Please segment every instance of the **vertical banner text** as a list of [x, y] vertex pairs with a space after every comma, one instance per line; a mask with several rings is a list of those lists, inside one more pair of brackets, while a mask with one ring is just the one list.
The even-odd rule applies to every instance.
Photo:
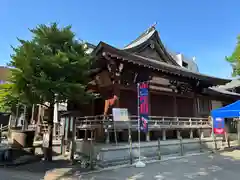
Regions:
[[140, 82], [138, 86], [139, 90], [138, 88], [139, 95], [138, 93], [139, 103], [139, 116], [140, 130], [146, 133], [148, 130], [149, 111], [149, 99], [148, 101], [149, 95], [149, 86], [148, 82], [142, 82], [141, 84]]

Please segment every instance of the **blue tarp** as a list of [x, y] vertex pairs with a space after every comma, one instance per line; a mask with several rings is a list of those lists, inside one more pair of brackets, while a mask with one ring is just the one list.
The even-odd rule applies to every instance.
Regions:
[[240, 100], [237, 101], [231, 104], [224, 107], [219, 108], [211, 111], [211, 116], [214, 118], [218, 118], [216, 117], [223, 118], [229, 118], [240, 117]]

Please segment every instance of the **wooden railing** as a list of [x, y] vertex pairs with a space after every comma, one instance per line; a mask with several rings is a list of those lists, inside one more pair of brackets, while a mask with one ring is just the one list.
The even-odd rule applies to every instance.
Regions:
[[3, 131], [7, 131], [8, 129], [8, 125], [4, 125], [6, 126], [1, 126], [0, 130], [1, 128], [1, 133]]
[[[158, 129], [162, 128], [169, 129], [181, 128], [185, 129], [192, 128], [211, 128], [211, 125], [207, 118], [187, 117], [172, 117], [154, 116], [150, 116], [149, 118], [148, 125], [149, 129]], [[103, 116], [84, 116], [86, 117], [81, 117], [77, 118], [76, 125], [77, 128], [82, 129], [88, 129], [97, 128], [101, 126], [104, 128], [113, 129], [113, 128], [118, 129], [126, 129], [129, 127], [133, 129], [136, 129], [138, 125], [138, 116], [131, 116], [129, 117], [129, 121], [113, 121], [113, 120], [112, 116], [105, 117]]]

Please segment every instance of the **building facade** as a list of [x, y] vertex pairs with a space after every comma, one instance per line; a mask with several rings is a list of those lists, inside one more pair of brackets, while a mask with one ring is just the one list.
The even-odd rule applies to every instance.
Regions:
[[[119, 49], [101, 41], [96, 47], [91, 46], [92, 50], [89, 50], [96, 59], [92, 75], [92, 80], [89, 84], [88, 89], [101, 95], [101, 98], [97, 99], [88, 106], [84, 106], [86, 116], [94, 116], [101, 115], [105, 118], [110, 116], [113, 108], [127, 108], [131, 117], [137, 116], [138, 112], [137, 97], [137, 83], [146, 81], [149, 82], [149, 102], [150, 118], [155, 124], [150, 125], [150, 133], [142, 139], [155, 139], [161, 135], [163, 139], [170, 138], [179, 137], [180, 132], [186, 133], [192, 137], [201, 127], [197, 125], [193, 128], [185, 124], [180, 125], [179, 122], [196, 121], [201, 121], [209, 116], [212, 109], [226, 104], [232, 103], [240, 97], [237, 93], [223, 91], [213, 87], [229, 83], [230, 79], [223, 79], [202, 74], [198, 72], [198, 68], [194, 60], [188, 61], [182, 55], [176, 54], [175, 56], [167, 51], [162, 42], [156, 29], [152, 26], [137, 38], [122, 49]], [[115, 125], [115, 137], [117, 133], [117, 138], [127, 140], [128, 127]], [[106, 138], [106, 128], [98, 126], [96, 136]], [[157, 123], [169, 122], [166, 127]], [[136, 135], [136, 126], [132, 133]], [[170, 126], [174, 123], [177, 122], [176, 126]], [[205, 128], [211, 128], [206, 124]]]

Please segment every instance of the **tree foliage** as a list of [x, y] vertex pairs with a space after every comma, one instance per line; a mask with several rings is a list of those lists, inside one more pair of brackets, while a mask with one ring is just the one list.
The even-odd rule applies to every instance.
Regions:
[[45, 154], [48, 160], [52, 161], [52, 139], [53, 117], [53, 108], [55, 103], [60, 102], [65, 102], [68, 100], [78, 102], [79, 104], [88, 102], [92, 96], [86, 91], [86, 87], [89, 81], [89, 72], [92, 62], [90, 57], [85, 53], [84, 44], [75, 39], [75, 35], [71, 30], [71, 26], [60, 28], [55, 22], [49, 26], [45, 25], [40, 25], [35, 28], [30, 30], [32, 34], [32, 40], [26, 40], [18, 39], [20, 44], [18, 47], [13, 47], [14, 52], [11, 57], [11, 60], [9, 64], [12, 68], [12, 74], [11, 81], [12, 85], [10, 90], [16, 94], [19, 101], [25, 104], [42, 104], [46, 105], [46, 102], [48, 102], [49, 111], [48, 116], [48, 122], [49, 144]]
[[226, 57], [226, 59], [232, 66], [233, 72], [232, 74], [235, 78], [235, 76], [239, 76], [240, 74], [240, 36], [238, 36], [237, 39], [237, 43], [235, 48], [231, 56]]
[[15, 112], [16, 108], [16, 103], [17, 105], [20, 101], [18, 94], [14, 92], [14, 87], [13, 89], [14, 84], [11, 84], [7, 83], [5, 84], [1, 84], [0, 87], [0, 112]]
[[78, 100], [80, 104], [87, 102], [92, 96], [86, 92], [86, 86], [89, 80], [88, 77], [88, 71], [91, 65], [91, 58], [86, 53], [82, 43], [75, 39], [75, 35], [71, 30], [71, 26], [60, 28], [54, 23], [49, 26], [45, 25], [40, 25], [35, 28], [30, 30], [33, 36], [31, 40], [26, 40], [18, 39], [20, 43], [19, 47], [13, 48], [14, 52], [11, 58], [10, 66], [13, 67], [12, 72], [12, 82], [14, 85], [13, 89], [19, 96], [22, 101], [31, 104], [43, 104], [48, 101], [52, 107], [55, 102], [60, 102], [68, 100]]

